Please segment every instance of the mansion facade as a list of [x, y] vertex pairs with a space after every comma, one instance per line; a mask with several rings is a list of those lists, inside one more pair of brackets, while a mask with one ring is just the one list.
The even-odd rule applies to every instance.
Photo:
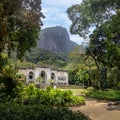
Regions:
[[51, 83], [52, 82], [57, 85], [68, 85], [68, 75], [67, 71], [61, 70], [57, 70], [49, 68], [51, 67], [46, 67], [34, 66], [36, 67], [26, 68], [21, 68], [18, 70], [18, 74], [20, 74], [24, 75], [26, 82], [27, 84], [28, 82], [28, 84], [32, 82], [36, 84], [41, 84], [50, 85]]

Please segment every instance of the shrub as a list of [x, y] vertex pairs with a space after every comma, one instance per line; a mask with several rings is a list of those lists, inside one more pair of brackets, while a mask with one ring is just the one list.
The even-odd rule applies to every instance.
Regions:
[[2, 85], [2, 89], [0, 89], [1, 92], [3, 93], [3, 92], [7, 95], [9, 95], [13, 97], [14, 97], [19, 94], [20, 93], [18, 93], [20, 89], [18, 88], [22, 85], [21, 82], [23, 81], [19, 81], [19, 79], [16, 73], [15, 66], [11, 65], [7, 65], [3, 67], [1, 72], [0, 73], [0, 85]]
[[103, 90], [105, 91], [99, 90], [100, 91], [95, 90], [93, 91], [86, 92], [87, 95], [94, 98], [105, 100], [120, 100], [120, 90]]
[[72, 92], [70, 90], [68, 91], [62, 91], [58, 89], [54, 89], [50, 87], [49, 87], [45, 90], [39, 89], [37, 88], [32, 84], [24, 88], [23, 92], [21, 93], [21, 97], [20, 99], [16, 99], [16, 102], [21, 102], [23, 104], [41, 104], [55, 106], [69, 106], [85, 104], [85, 99], [83, 97], [77, 96], [73, 96]]
[[82, 114], [83, 113], [77, 112], [73, 113], [72, 111], [67, 109], [68, 108], [56, 108], [45, 106], [33, 105], [29, 105], [27, 106], [23, 105], [11, 104], [13, 105], [7, 104], [0, 104], [0, 120], [32, 120], [30, 119], [35, 120], [62, 120], [60, 119], [65, 120], [88, 120], [90, 119]]
[[88, 87], [87, 90], [90, 91], [94, 91], [96, 89], [93, 87]]

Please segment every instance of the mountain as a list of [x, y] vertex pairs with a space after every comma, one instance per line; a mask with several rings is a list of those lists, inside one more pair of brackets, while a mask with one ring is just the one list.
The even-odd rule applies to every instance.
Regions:
[[54, 53], [62, 52], [63, 53], [67, 53], [71, 51], [71, 49], [72, 51], [74, 47], [78, 45], [76, 43], [71, 41], [68, 33], [66, 29], [66, 28], [58, 26], [54, 27], [51, 27], [43, 29], [41, 31], [38, 43], [38, 48], [40, 48], [50, 51]]

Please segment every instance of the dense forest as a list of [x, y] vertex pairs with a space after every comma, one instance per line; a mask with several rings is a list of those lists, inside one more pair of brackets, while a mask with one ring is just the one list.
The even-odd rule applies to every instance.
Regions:
[[32, 50], [31, 51], [31, 52], [26, 54], [24, 60], [25, 60], [32, 63], [42, 66], [47, 66], [58, 69], [64, 69], [67, 64], [67, 62], [69, 62], [67, 55], [68, 57], [68, 55], [64, 53], [59, 53], [61, 52], [57, 53], [54, 53], [47, 50], [41, 49], [42, 48], [37, 48]]

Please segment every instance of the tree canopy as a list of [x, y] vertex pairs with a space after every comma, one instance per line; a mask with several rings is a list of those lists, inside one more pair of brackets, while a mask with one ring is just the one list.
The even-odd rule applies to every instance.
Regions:
[[42, 26], [41, 17], [45, 17], [44, 16], [41, 12], [41, 0], [3, 0], [1, 1], [0, 2], [0, 54], [5, 48], [10, 53], [11, 51], [16, 50], [17, 52], [17, 57], [20, 58], [23, 56], [26, 50], [30, 50], [30, 48], [35, 46], [36, 44], [37, 37], [38, 37], [41, 26]]
[[[92, 56], [93, 59], [97, 67], [95, 75], [94, 74], [93, 78], [91, 72], [89, 71], [91, 77], [96, 80], [97, 80], [97, 86], [102, 87], [116, 87], [120, 84], [120, 79], [118, 78], [120, 70], [120, 4], [119, 0], [93, 0], [83, 0], [81, 4], [77, 5], [74, 5], [69, 8], [68, 8], [67, 12], [72, 22], [71, 28], [70, 29], [71, 33], [76, 34], [77, 34], [82, 37], [86, 38], [90, 33], [91, 29], [91, 27], [94, 27], [94, 29], [89, 38], [90, 39], [87, 50], [86, 49], [86, 54]], [[94, 76], [96, 76], [96, 78], [94, 78]]]
[[81, 4], [79, 5], [73, 5], [72, 7], [68, 8], [67, 12], [71, 21], [72, 21], [71, 30], [70, 28], [71, 32], [71, 33], [80, 35], [80, 36], [84, 37], [90, 32], [89, 30], [91, 26], [99, 27], [100, 26], [107, 21], [111, 21], [111, 16], [115, 15], [118, 16], [119, 16], [120, 3], [119, 0], [101, 0], [103, 1], [99, 0], [83, 0]]
[[[78, 34], [83, 37], [86, 37], [90, 31], [91, 26], [94, 26], [95, 30], [93, 32], [90, 37], [89, 52], [89, 54], [100, 62], [104, 63], [106, 65], [111, 66], [111, 67], [115, 65], [120, 66], [119, 60], [120, 52], [120, 29], [120, 13], [119, 8], [120, 10], [120, 4], [119, 0], [111, 1], [113, 0], [102, 0], [104, 1], [96, 0], [85, 0], [79, 5], [75, 5], [69, 8], [67, 11], [70, 19], [72, 20], [71, 33], [76, 34]], [[115, 54], [110, 54], [113, 52]]]

